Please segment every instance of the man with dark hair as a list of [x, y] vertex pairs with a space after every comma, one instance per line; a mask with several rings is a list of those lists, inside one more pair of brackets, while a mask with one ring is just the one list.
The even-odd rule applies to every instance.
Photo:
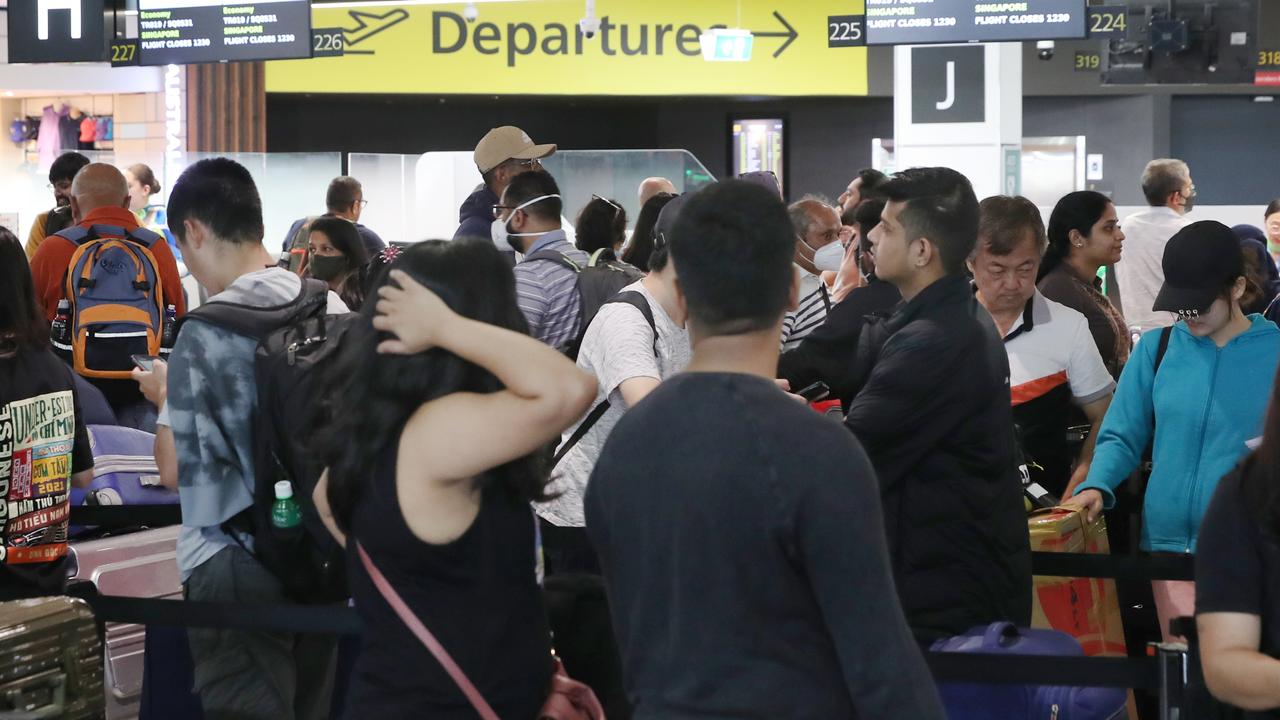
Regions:
[[570, 347], [581, 331], [581, 298], [577, 288], [577, 274], [555, 258], [554, 254], [566, 257], [580, 267], [586, 267], [589, 257], [572, 245], [561, 227], [562, 200], [556, 182], [548, 173], [521, 173], [511, 180], [493, 211], [500, 223], [502, 243], [526, 258], [514, 268], [518, 303], [528, 322], [532, 336], [557, 349], [564, 350]]
[[[255, 484], [253, 420], [257, 401], [254, 368], [256, 341], [192, 315], [182, 328], [167, 368], [167, 391], [160, 395], [161, 432], [171, 432], [176, 452], [183, 526], [178, 543], [177, 560], [186, 600], [277, 604], [289, 602], [279, 580], [247, 551], [251, 537], [233, 537], [226, 523], [252, 505]], [[303, 281], [295, 274], [277, 267], [263, 245], [263, 214], [258, 190], [248, 170], [228, 158], [202, 160], [186, 169], [172, 188], [168, 206], [170, 224], [191, 274], [212, 294], [207, 303], [225, 302], [261, 307], [286, 305], [300, 296]], [[337, 644], [331, 637], [192, 628], [189, 632], [197, 688], [206, 717], [313, 719], [328, 717]], [[347, 312], [334, 293], [328, 292], [329, 313]], [[145, 388], [149, 374], [136, 373]]]
[[1165, 248], [1170, 238], [1191, 222], [1185, 216], [1193, 209], [1196, 192], [1189, 168], [1181, 159], [1153, 159], [1145, 168], [1142, 177], [1143, 193], [1150, 207], [1127, 217], [1121, 223], [1125, 237], [1123, 257], [1114, 266], [1121, 304], [1121, 311], [1131, 327], [1137, 327], [1141, 333], [1157, 327], [1171, 326], [1177, 318], [1172, 313], [1155, 311], [1153, 305], [1164, 280], [1162, 263]]
[[50, 189], [54, 192], [55, 207], [47, 212], [38, 214], [31, 227], [25, 249], [28, 260], [33, 259], [40, 246], [47, 237], [70, 227], [74, 224], [70, 207], [70, 191], [75, 175], [84, 167], [90, 164], [90, 160], [85, 156], [76, 152], [69, 152], [61, 155], [51, 164], [48, 176]]
[[594, 469], [586, 495], [586, 525], [603, 570], [620, 647], [626, 688], [637, 718], [700, 717], [943, 718], [933, 684], [894, 596], [874, 475], [858, 443], [837, 425], [781, 392], [773, 381], [783, 314], [797, 303], [798, 284], [792, 263], [795, 236], [783, 204], [765, 188], [729, 180], [698, 191], [680, 210], [669, 249], [694, 352], [688, 371], [663, 382], [619, 420]]
[[867, 168], [859, 171], [843, 193], [839, 197], [837, 202], [842, 213], [857, 207], [864, 200], [879, 197], [878, 187], [888, 179], [884, 173], [878, 170]]
[[[490, 239], [494, 217], [490, 208], [496, 205], [512, 179], [523, 173], [542, 170], [540, 160], [554, 154], [557, 148], [555, 144], [536, 144], [520, 127], [502, 126], [490, 130], [475, 147], [473, 158], [484, 182], [463, 203], [459, 212], [459, 225], [453, 239], [465, 237]], [[499, 249], [506, 250], [500, 244]]]
[[[1048, 243], [1039, 209], [1025, 197], [993, 196], [982, 201], [978, 241], [969, 263], [979, 302], [989, 311], [1003, 339], [1009, 361], [1013, 415], [1029, 470], [1029, 480], [1058, 498], [1087, 477], [1098, 432], [1116, 386], [1089, 334], [1088, 321], [1081, 313], [1044, 297], [1035, 287], [1041, 259]], [[1072, 458], [1067, 439], [1069, 428], [1086, 420], [1093, 428], [1076, 458]]]
[[650, 271], [644, 278], [621, 289], [611, 302], [604, 303], [585, 330], [577, 358], [577, 365], [598, 379], [597, 397], [590, 411], [564, 433], [556, 453], [564, 456], [552, 466], [550, 492], [554, 498], [536, 508], [543, 521], [543, 542], [548, 573], [570, 571], [600, 573], [586, 536], [583, 500], [591, 472], [612, 429], [628, 409], [637, 405], [666, 379], [684, 370], [689, 361], [691, 351], [683, 314], [679, 306], [676, 276], [665, 237], [657, 238], [649, 262]]
[[[387, 246], [376, 232], [359, 223], [364, 208], [367, 202], [364, 198], [362, 185], [356, 178], [348, 176], [339, 176], [331, 181], [326, 192], [326, 213], [320, 217], [334, 217], [343, 219], [353, 223], [370, 258], [377, 256]], [[305, 253], [307, 237], [299, 237], [302, 232], [309, 236], [308, 227], [318, 217], [309, 217], [296, 220], [286, 236], [282, 252], [287, 253], [300, 248]]]
[[788, 207], [796, 239], [794, 262], [800, 275], [800, 300], [798, 309], [787, 314], [783, 326], [782, 343], [783, 351], [793, 350], [824, 321], [833, 303], [828, 289], [822, 277], [823, 272], [838, 272], [844, 256], [844, 247], [839, 243], [840, 219], [834, 208], [821, 198], [807, 196]]
[[926, 643], [1001, 619], [1025, 626], [1031, 619], [1030, 549], [1019, 471], [1015, 464], [1008, 361], [991, 317], [975, 298], [963, 271], [979, 230], [979, 208], [970, 183], [962, 174], [947, 168], [914, 168], [900, 173], [880, 187], [887, 200], [881, 222], [871, 234], [878, 276], [898, 287], [904, 301], [889, 316], [869, 319], [860, 336], [853, 375], [856, 391], [844, 422], [865, 447], [878, 474], [896, 585], [908, 619], [919, 641]]

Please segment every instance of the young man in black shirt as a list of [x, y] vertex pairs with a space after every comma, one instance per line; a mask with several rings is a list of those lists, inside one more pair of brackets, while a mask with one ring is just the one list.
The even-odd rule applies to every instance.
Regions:
[[638, 718], [740, 717], [837, 718], [943, 718], [934, 686], [895, 597], [874, 475], [860, 445], [839, 426], [783, 393], [774, 382], [783, 313], [797, 305], [798, 281], [791, 264], [795, 241], [784, 206], [768, 190], [731, 180], [700, 191], [681, 209], [670, 245], [694, 354], [687, 372], [666, 381], [619, 420], [593, 472], [586, 495], [586, 526], [603, 568], [622, 657], [628, 697]]
[[1019, 472], [1015, 464], [1008, 358], [990, 315], [977, 301], [963, 270], [978, 235], [979, 207], [968, 179], [949, 168], [915, 168], [898, 173], [879, 188], [888, 200], [879, 224], [869, 236], [875, 248], [876, 274], [898, 288], [903, 300], [888, 317], [871, 318], [860, 334], [853, 376], [856, 390], [845, 423], [866, 449], [878, 477], [896, 584], [910, 625], [922, 644], [1001, 619], [1028, 626], [1031, 612], [1030, 548]]

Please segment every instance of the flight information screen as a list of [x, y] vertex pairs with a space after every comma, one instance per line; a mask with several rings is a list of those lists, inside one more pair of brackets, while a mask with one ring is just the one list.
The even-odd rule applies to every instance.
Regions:
[[255, 2], [228, 3], [211, 0], [139, 0], [139, 61], [144, 65], [185, 64], [212, 62], [304, 58], [311, 56], [311, 13], [309, 0], [259, 0]]
[[784, 177], [785, 161], [785, 122], [781, 117], [771, 119], [736, 119], [732, 121], [732, 169], [734, 177], [750, 172], [766, 171], [773, 173], [781, 185]]
[[913, 44], [1074, 39], [1086, 38], [1086, 15], [1085, 0], [1018, 0], [1009, 2], [980, 0], [866, 0], [866, 35], [868, 45], [900, 45]]

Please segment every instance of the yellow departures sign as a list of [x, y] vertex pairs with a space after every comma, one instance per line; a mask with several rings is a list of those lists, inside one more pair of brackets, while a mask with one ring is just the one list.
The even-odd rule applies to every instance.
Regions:
[[[596, 95], [673, 95], [861, 96], [867, 93], [866, 48], [829, 46], [830, 18], [863, 13], [862, 0], [597, 0], [601, 29], [591, 38], [584, 37], [577, 26], [585, 8], [582, 0], [526, 0], [477, 4], [479, 18], [472, 22], [465, 20], [463, 4], [313, 8], [313, 28], [342, 28], [345, 41], [344, 56], [267, 62], [267, 92], [321, 93]], [[756, 34], [750, 62], [720, 63], [704, 61], [698, 38], [712, 27], [743, 28]]]

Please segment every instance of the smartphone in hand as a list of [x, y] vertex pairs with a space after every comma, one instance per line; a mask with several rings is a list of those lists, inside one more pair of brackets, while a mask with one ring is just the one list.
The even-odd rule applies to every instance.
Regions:
[[800, 390], [795, 393], [810, 403], [821, 401], [830, 395], [830, 389], [828, 385], [823, 382], [818, 381]]
[[137, 368], [145, 372], [152, 372], [154, 363], [159, 358], [155, 356], [141, 355], [135, 355], [130, 356], [133, 362]]

